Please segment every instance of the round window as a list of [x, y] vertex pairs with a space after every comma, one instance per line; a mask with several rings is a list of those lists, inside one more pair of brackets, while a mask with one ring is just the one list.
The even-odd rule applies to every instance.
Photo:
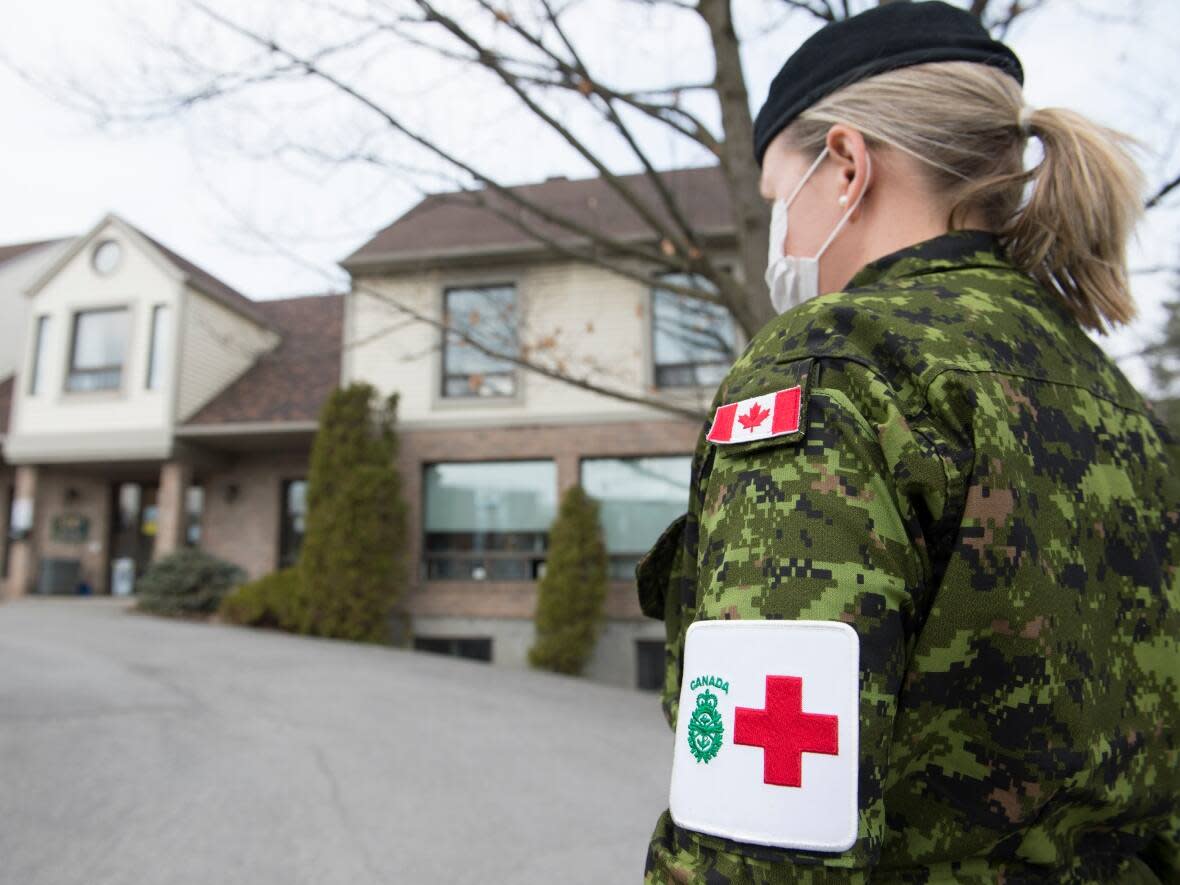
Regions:
[[99, 274], [107, 275], [113, 272], [120, 261], [122, 250], [120, 244], [113, 240], [104, 240], [96, 246], [93, 253], [92, 262], [95, 269]]

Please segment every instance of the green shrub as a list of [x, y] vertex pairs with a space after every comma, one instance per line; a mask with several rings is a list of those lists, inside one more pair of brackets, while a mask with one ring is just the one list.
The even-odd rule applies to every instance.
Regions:
[[136, 585], [137, 609], [156, 614], [169, 615], [208, 614], [216, 611], [223, 597], [235, 586], [245, 580], [246, 574], [241, 568], [197, 549], [185, 548], [152, 563]]
[[287, 630], [295, 629], [298, 622], [298, 607], [300, 592], [300, 574], [296, 568], [291, 567], [268, 574], [252, 582], [239, 586], [223, 598], [218, 610], [220, 616], [227, 622], [249, 626], [277, 628]]
[[536, 639], [528, 654], [531, 666], [568, 674], [580, 674], [593, 651], [600, 631], [607, 588], [607, 555], [598, 516], [598, 505], [580, 486], [573, 486], [564, 496], [549, 535], [549, 549], [545, 573], [540, 582], [535, 621]]
[[308, 482], [307, 527], [297, 566], [301, 575], [296, 629], [302, 633], [373, 642], [389, 642], [390, 620], [405, 584], [406, 514], [400, 479], [394, 463], [397, 447], [393, 427], [397, 396], [379, 403], [375, 389], [368, 384], [355, 384], [335, 392], [324, 407], [312, 451]]

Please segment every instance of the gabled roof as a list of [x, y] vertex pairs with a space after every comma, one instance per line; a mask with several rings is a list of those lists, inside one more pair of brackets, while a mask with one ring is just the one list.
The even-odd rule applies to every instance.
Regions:
[[[494, 191], [484, 189], [431, 194], [340, 262], [348, 270], [360, 270], [428, 258], [537, 251], [544, 252], [548, 248], [510, 222], [477, 204], [480, 198], [563, 245], [585, 245], [586, 240], [535, 216]], [[651, 240], [655, 236], [649, 225], [600, 177], [572, 180], [560, 176], [540, 182], [508, 188], [523, 199], [622, 241]], [[734, 236], [728, 186], [718, 165], [662, 171], [660, 177], [692, 227], [701, 235]], [[643, 173], [617, 176], [661, 220], [669, 217], [649, 178]]]
[[137, 229], [135, 230], [156, 248], [184, 274], [190, 286], [233, 310], [246, 315], [261, 325], [271, 327], [265, 312], [258, 309], [259, 302], [252, 300], [212, 274], [172, 250], [154, 238]]
[[47, 268], [27, 290], [28, 294], [34, 294], [42, 288], [70, 261], [83, 250], [110, 224], [121, 229], [133, 239], [137, 239], [162, 262], [193, 288], [265, 328], [270, 328], [266, 315], [258, 310], [255, 302], [212, 274], [180, 255], [117, 215], [109, 213], [84, 235], [76, 239], [71, 247]]
[[35, 251], [44, 247], [63, 242], [66, 238], [60, 238], [58, 239], [52, 239], [5, 245], [0, 245], [0, 264], [19, 257], [29, 252]]
[[274, 349], [260, 356], [253, 366], [185, 422], [184, 427], [262, 423], [315, 422], [330, 393], [339, 385], [342, 339], [343, 297], [337, 293], [255, 302], [255, 306], [264, 313], [270, 324], [281, 334], [281, 343]]

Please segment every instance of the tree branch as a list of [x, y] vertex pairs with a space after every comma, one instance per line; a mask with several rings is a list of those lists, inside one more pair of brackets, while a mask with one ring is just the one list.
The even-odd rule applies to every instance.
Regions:
[[[387, 324], [379, 330], [346, 343], [341, 347], [340, 353], [374, 343], [382, 337], [415, 322], [421, 322], [445, 335], [453, 335], [487, 356], [509, 362], [518, 367], [589, 392], [647, 407], [670, 414], [700, 421], [707, 417], [704, 412], [670, 396], [659, 397], [647, 396], [596, 382], [587, 377], [579, 377], [528, 358], [519, 351], [528, 352], [528, 348], [520, 348], [517, 352], [497, 350], [452, 324], [416, 309], [354, 276], [351, 291], [369, 296], [392, 308], [401, 315], [402, 320]], [[297, 265], [336, 283], [329, 273], [300, 254], [293, 251], [267, 234], [247, 224], [252, 234], [264, 242], [272, 249]]]
[[[506, 69], [452, 18], [440, 12], [427, 0], [414, 0], [430, 19], [436, 22], [478, 53], [480, 63], [495, 73], [510, 90], [517, 95], [525, 106], [559, 135], [599, 173], [604, 184], [616, 193], [650, 228], [669, 240], [677, 252], [691, 260], [702, 260], [702, 252], [687, 238], [692, 233], [682, 226], [677, 230], [669, 230], [650, 208], [625, 187], [595, 154], [583, 145], [565, 126], [537, 104]], [[622, 132], [644, 164], [650, 168], [646, 158], [628, 136], [624, 128]], [[476, 0], [483, 5], [485, 0]]]
[[[654, 284], [650, 274], [635, 270], [625, 264], [612, 262], [594, 252], [578, 250], [567, 246], [557, 240], [547, 236], [520, 217], [506, 212], [488, 203], [479, 190], [468, 190], [463, 193], [474, 198], [484, 209], [500, 218], [556, 252], [574, 260], [603, 268], [621, 276], [648, 285]], [[699, 289], [675, 284], [661, 284], [661, 287], [682, 295], [703, 301], [724, 305], [725, 301], [717, 296]], [[470, 205], [466, 201], [458, 200], [451, 194], [434, 196], [438, 202], [450, 202], [460, 205]]]
[[526, 359], [515, 353], [499, 351], [486, 345], [475, 337], [456, 327], [416, 309], [368, 284], [354, 279], [354, 291], [375, 298], [416, 321], [423, 323], [445, 334], [452, 334], [486, 356], [511, 363], [518, 367], [589, 392], [635, 404], [649, 407], [682, 417], [703, 421], [707, 416], [701, 412], [667, 398], [655, 398], [631, 393], [627, 391], [598, 384], [586, 377], [578, 378], [554, 368]]
[[1180, 185], [1180, 175], [1178, 175], [1162, 185], [1145, 203], [1145, 209], [1149, 210], [1160, 204], [1163, 199]]
[[815, 17], [827, 23], [831, 23], [839, 20], [836, 11], [828, 0], [817, 0], [813, 3], [806, 0], [781, 0], [786, 5], [794, 9], [805, 11]]
[[[310, 60], [301, 57], [272, 40], [255, 33], [218, 13], [199, 0], [192, 0], [194, 7], [236, 34], [265, 48], [303, 70], [308, 75], [325, 81], [377, 115], [389, 126], [485, 184], [499, 195], [542, 219], [611, 250], [679, 270], [692, 270], [696, 262], [686, 252], [650, 251], [629, 242], [613, 239], [566, 216], [561, 216], [546, 207], [527, 200], [514, 191], [483, 175], [473, 167], [450, 155], [430, 141], [408, 129], [389, 112], [361, 92], [320, 67]], [[605, 174], [616, 189], [634, 207], [639, 205], [613, 175]], [[662, 225], [641, 205], [640, 215], [651, 223], [656, 234], [662, 233]], [[595, 160], [596, 169], [602, 166]]]

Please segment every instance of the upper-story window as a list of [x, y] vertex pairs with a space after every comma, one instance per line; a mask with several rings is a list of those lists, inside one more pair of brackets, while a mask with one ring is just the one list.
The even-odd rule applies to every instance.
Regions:
[[32, 397], [44, 391], [45, 382], [44, 377], [46, 369], [46, 351], [48, 344], [49, 316], [43, 315], [37, 317], [28, 392]]
[[[724, 306], [660, 288], [657, 284], [653, 291], [652, 319], [654, 380], [656, 387], [714, 387], [722, 381], [737, 355], [736, 327], [732, 317]], [[715, 287], [703, 277], [681, 273], [660, 274], [658, 279], [715, 292]]]
[[72, 391], [117, 390], [121, 385], [129, 332], [129, 311], [125, 308], [106, 309], [83, 311], [75, 314], [66, 389]]
[[168, 339], [167, 334], [168, 306], [162, 304], [152, 307], [151, 336], [148, 357], [148, 365], [146, 383], [146, 388], [150, 390], [160, 389], [166, 361]]
[[508, 397], [516, 394], [516, 366], [511, 360], [493, 356], [476, 346], [481, 345], [494, 353], [516, 354], [518, 346], [518, 317], [515, 286], [501, 285], [447, 289], [444, 295], [444, 312], [449, 329], [444, 338], [442, 392], [443, 397]]

